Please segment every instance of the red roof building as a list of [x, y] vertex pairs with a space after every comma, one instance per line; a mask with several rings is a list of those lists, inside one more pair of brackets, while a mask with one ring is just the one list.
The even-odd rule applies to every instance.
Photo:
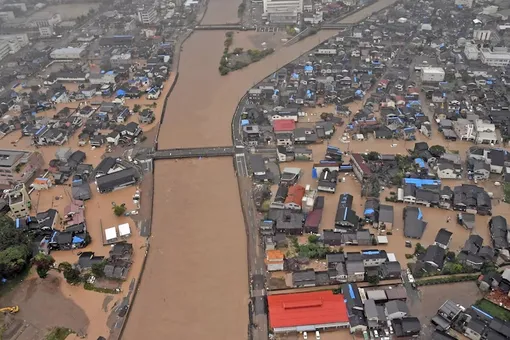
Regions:
[[349, 320], [346, 306], [343, 294], [335, 294], [331, 291], [323, 291], [318, 292], [272, 295], [268, 296], [268, 304], [270, 325], [275, 333], [311, 331], [329, 328], [345, 328], [349, 327]]
[[288, 119], [283, 119], [279, 120], [274, 120], [273, 123], [273, 128], [274, 132], [292, 132], [296, 129], [296, 124], [294, 120]]

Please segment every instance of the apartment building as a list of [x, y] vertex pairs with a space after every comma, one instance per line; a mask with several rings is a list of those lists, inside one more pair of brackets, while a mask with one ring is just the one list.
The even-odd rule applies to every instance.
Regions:
[[41, 13], [35, 18], [31, 21], [32, 26], [37, 27], [41, 27], [52, 26], [52, 27], [58, 24], [63, 21], [62, 20], [60, 14], [45, 13]]
[[510, 65], [510, 53], [507, 47], [495, 47], [493, 48], [484, 48], [480, 49], [480, 58], [483, 63], [490, 66], [495, 67], [504, 67]]
[[156, 22], [157, 20], [157, 13], [155, 8], [153, 7], [148, 7], [146, 8], [138, 9], [138, 14], [137, 12], [138, 17], [138, 21], [142, 23], [143, 24], [151, 24]]
[[276, 23], [280, 23], [284, 24], [291, 23], [295, 23], [302, 12], [303, 14], [303, 0], [263, 0], [263, 5], [264, 15], [268, 17], [271, 22]]
[[14, 188], [7, 191], [6, 194], [11, 212], [14, 218], [21, 218], [29, 216], [31, 204], [30, 197], [26, 189], [26, 186], [22, 183], [15, 186]]
[[10, 45], [7, 41], [0, 41], [0, 61], [9, 55], [11, 50]]
[[26, 183], [44, 164], [42, 155], [38, 152], [18, 150], [10, 150], [2, 149], [0, 152], [0, 185], [9, 186], [15, 183]]
[[8, 34], [0, 35], [0, 41], [9, 41], [16, 40], [21, 47], [27, 46], [29, 44], [29, 40], [28, 35], [24, 33], [19, 33], [21, 34]]
[[13, 12], [11, 11], [0, 11], [0, 20], [5, 21], [7, 21], [15, 19], [15, 16]]

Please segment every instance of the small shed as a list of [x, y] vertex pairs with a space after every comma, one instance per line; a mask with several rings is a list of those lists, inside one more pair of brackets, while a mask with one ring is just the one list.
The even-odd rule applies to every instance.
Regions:
[[63, 162], [67, 162], [69, 158], [73, 153], [74, 152], [70, 149], [72, 148], [62, 147], [57, 150], [55, 154], [56, 158], [57, 159]]
[[106, 242], [109, 243], [115, 242], [117, 239], [117, 232], [115, 227], [110, 227], [105, 230], [105, 234]]
[[130, 227], [128, 223], [125, 223], [118, 226], [119, 234], [120, 237], [128, 237], [132, 234], [131, 233]]

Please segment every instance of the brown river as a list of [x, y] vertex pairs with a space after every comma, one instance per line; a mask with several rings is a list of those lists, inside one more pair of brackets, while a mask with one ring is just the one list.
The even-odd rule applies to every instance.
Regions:
[[[236, 179], [231, 158], [172, 161], [158, 161], [155, 168], [155, 193], [151, 248], [144, 275], [123, 336], [125, 340], [146, 339], [241, 340], [247, 337], [249, 291], [246, 254], [246, 238]], [[167, 110], [159, 138], [159, 148], [231, 145], [231, 119], [237, 104], [247, 90], [272, 72], [332, 35], [336, 31], [323, 31], [312, 37], [291, 46], [279, 49], [266, 59], [223, 77], [218, 72], [219, 59], [222, 54], [225, 31], [196, 31], [184, 44], [180, 59], [178, 82], [167, 104]], [[228, 0], [211, 0], [203, 24], [236, 22], [238, 1]], [[242, 32], [234, 35], [234, 46], [260, 48], [260, 36], [270, 39], [273, 33]], [[381, 0], [377, 7], [369, 9], [369, 13], [395, 0]]]

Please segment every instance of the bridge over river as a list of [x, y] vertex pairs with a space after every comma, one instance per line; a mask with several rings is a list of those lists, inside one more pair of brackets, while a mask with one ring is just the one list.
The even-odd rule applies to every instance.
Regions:
[[222, 147], [209, 147], [187, 148], [163, 149], [154, 151], [151, 155], [154, 160], [171, 159], [195, 158], [206, 157], [233, 157], [235, 154], [235, 148], [231, 146], [226, 146]]

